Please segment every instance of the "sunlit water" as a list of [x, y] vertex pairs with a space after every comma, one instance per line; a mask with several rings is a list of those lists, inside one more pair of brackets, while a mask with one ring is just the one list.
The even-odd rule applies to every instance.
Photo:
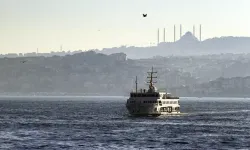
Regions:
[[125, 105], [126, 99], [121, 97], [111, 98], [107, 97], [103, 98], [97, 97], [94, 98], [72, 97], [0, 97], [0, 149], [102, 149], [196, 149], [248, 149], [250, 146], [250, 99], [238, 99], [226, 98], [222, 99], [218, 98], [181, 98], [181, 112], [188, 113], [184, 115], [178, 116], [151, 118], [139, 118], [129, 117]]

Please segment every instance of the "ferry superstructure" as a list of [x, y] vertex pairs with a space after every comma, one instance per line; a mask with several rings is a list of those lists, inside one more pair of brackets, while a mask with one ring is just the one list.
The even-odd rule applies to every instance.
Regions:
[[137, 90], [137, 76], [136, 79], [136, 90], [130, 93], [130, 95], [129, 99], [127, 99], [126, 107], [129, 113], [134, 116], [154, 116], [167, 115], [171, 115], [180, 114], [180, 110], [179, 97], [172, 96], [170, 93], [162, 92], [158, 92], [155, 86], [154, 85], [153, 79], [158, 77], [152, 75], [158, 72], [154, 72], [153, 67], [152, 68], [151, 72], [148, 72], [149, 76], [146, 77], [149, 78], [149, 86], [148, 90], [144, 89], [140, 89], [139, 93]]

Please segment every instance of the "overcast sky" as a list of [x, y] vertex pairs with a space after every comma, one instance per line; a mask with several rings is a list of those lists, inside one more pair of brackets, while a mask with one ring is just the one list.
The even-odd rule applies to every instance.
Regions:
[[[250, 0], [0, 0], [0, 53], [20, 53], [36, 51], [38, 47], [40, 52], [60, 51], [61, 44], [64, 50], [85, 50], [97, 48], [99, 49], [124, 45], [147, 46], [157, 41], [157, 28], [160, 28], [160, 40], [162, 40], [162, 33], [164, 26], [166, 29], [166, 37], [167, 41], [173, 41], [173, 27], [175, 23], [177, 27], [177, 36], [179, 39], [179, 25], [182, 24], [183, 35], [187, 31], [192, 31], [193, 25], [196, 25], [196, 35], [199, 35], [199, 24], [202, 24], [202, 39], [225, 36], [250, 36], [250, 8]], [[141, 13], [147, 13], [149, 17], [143, 18]]]

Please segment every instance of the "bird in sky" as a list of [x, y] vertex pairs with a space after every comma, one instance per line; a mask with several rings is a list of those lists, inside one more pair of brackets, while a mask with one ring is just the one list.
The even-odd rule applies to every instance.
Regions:
[[147, 14], [143, 14], [143, 17], [147, 17]]

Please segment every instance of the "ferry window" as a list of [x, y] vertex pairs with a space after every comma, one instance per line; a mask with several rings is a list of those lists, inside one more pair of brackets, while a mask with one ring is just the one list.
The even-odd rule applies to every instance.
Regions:
[[166, 104], [169, 104], [169, 101], [167, 101]]
[[170, 100], [170, 104], [173, 104], [172, 100], [171, 102]]
[[177, 101], [174, 101], [174, 104], [177, 104]]
[[161, 101], [158, 102], [161, 103]]

